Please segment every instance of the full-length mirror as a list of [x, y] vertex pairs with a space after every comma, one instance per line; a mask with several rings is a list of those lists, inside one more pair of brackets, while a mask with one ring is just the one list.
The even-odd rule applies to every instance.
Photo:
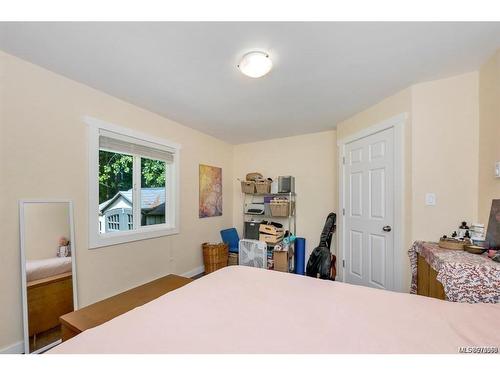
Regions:
[[25, 200], [20, 202], [21, 261], [23, 292], [23, 313], [25, 349], [25, 353], [37, 353], [42, 352], [55, 345], [61, 341], [61, 331], [59, 317], [76, 309], [77, 305], [76, 290], [75, 259], [75, 252], [73, 228], [73, 213], [71, 201], [54, 200], [50, 201], [29, 201]]

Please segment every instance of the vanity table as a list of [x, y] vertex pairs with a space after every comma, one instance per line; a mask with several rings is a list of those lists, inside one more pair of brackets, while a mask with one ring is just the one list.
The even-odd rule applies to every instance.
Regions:
[[486, 253], [481, 255], [471, 254], [462, 250], [451, 250], [440, 248], [437, 243], [432, 242], [416, 241], [409, 251], [412, 275], [411, 293], [456, 302], [476, 303], [480, 302], [489, 303], [500, 303], [500, 263], [493, 261], [487, 257]]

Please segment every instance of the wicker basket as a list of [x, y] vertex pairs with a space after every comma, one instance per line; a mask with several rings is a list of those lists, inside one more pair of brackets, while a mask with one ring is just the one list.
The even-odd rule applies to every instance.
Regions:
[[228, 245], [223, 243], [216, 244], [206, 243], [202, 244], [203, 255], [205, 270], [205, 274], [213, 272], [228, 265]]
[[464, 250], [465, 241], [453, 240], [446, 240], [442, 238], [440, 238], [439, 243], [439, 247], [442, 248], [450, 250]]
[[[269, 207], [270, 205], [271, 214], [272, 216], [281, 217], [288, 217], [290, 214], [290, 202], [286, 200], [273, 200], [274, 201], [271, 201]], [[293, 206], [294, 202], [291, 203], [292, 207], [292, 213], [293, 211]]]
[[268, 180], [264, 180], [262, 181], [256, 181], [255, 184], [256, 192], [259, 194], [266, 194], [270, 193], [271, 182]]
[[229, 253], [228, 260], [228, 266], [231, 266], [238, 265], [238, 253]]
[[243, 193], [252, 194], [256, 193], [255, 192], [255, 186], [256, 186], [254, 181], [241, 181], [241, 188]]

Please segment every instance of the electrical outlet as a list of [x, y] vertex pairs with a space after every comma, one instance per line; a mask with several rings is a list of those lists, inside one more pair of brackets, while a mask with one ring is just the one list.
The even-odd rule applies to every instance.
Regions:
[[426, 193], [425, 198], [425, 202], [427, 206], [435, 206], [436, 204], [436, 197], [435, 193]]

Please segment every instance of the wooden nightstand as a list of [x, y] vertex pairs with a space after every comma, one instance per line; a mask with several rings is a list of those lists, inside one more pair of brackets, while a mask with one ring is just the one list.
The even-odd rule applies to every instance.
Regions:
[[62, 341], [65, 341], [88, 329], [95, 327], [131, 310], [147, 303], [169, 292], [179, 288], [191, 282], [191, 279], [175, 275], [168, 275], [166, 276], [106, 299], [85, 307], [76, 311], [64, 315], [60, 317], [62, 333]]

